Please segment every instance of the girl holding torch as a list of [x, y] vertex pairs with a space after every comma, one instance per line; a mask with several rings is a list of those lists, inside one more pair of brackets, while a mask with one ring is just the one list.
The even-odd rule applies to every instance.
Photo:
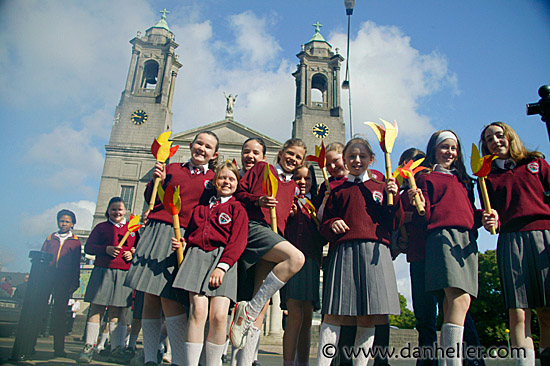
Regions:
[[[262, 265], [256, 270], [255, 283], [255, 294], [250, 302], [244, 301], [237, 303], [232, 315], [230, 329], [230, 339], [234, 347], [243, 348], [248, 344], [241, 354], [239, 364], [251, 364], [254, 357], [256, 340], [260, 335], [259, 327], [254, 325], [255, 320], [260, 325], [264, 317], [259, 315], [263, 307], [276, 292], [295, 274], [300, 270], [304, 263], [304, 255], [295, 247], [272, 229], [277, 229], [278, 233], [283, 233], [292, 207], [294, 196], [298, 189], [296, 183], [292, 180], [293, 172], [302, 165], [306, 154], [306, 147], [302, 140], [294, 138], [286, 141], [278, 155], [278, 162], [274, 167], [262, 161], [256, 163], [245, 175], [240, 181], [235, 197], [244, 204], [249, 216], [249, 229], [248, 244], [241, 258], [239, 271], [245, 271], [263, 258]], [[275, 180], [278, 188], [274, 197], [263, 192], [266, 181], [266, 175], [270, 181]], [[272, 222], [271, 210], [275, 210], [276, 221]], [[268, 184], [273, 188], [272, 182]]]
[[425, 254], [426, 276], [425, 291], [444, 291], [444, 323], [441, 329], [441, 346], [445, 351], [447, 365], [461, 365], [462, 352], [457, 347], [462, 344], [465, 318], [470, 305], [471, 296], [477, 296], [478, 286], [477, 228], [481, 225], [481, 213], [475, 209], [474, 203], [473, 182], [466, 172], [460, 143], [456, 134], [449, 130], [441, 130], [434, 133], [429, 140], [423, 165], [427, 167], [428, 174], [420, 174], [417, 179], [417, 188], [408, 190], [408, 194], [411, 205], [416, 206], [415, 195], [419, 196], [421, 203], [425, 208], [425, 215], [421, 216], [417, 211], [413, 212], [413, 224], [422, 225], [426, 230], [426, 243]]
[[106, 308], [108, 309], [109, 331], [113, 357], [123, 357], [126, 326], [123, 317], [124, 309], [131, 305], [132, 288], [123, 286], [126, 278], [139, 236], [138, 230], [140, 226], [126, 221], [126, 209], [124, 201], [119, 197], [113, 197], [109, 202], [106, 213], [107, 221], [100, 223], [96, 225], [87, 241], [84, 249], [87, 254], [95, 255], [94, 267], [88, 283], [84, 300], [91, 304], [86, 330], [86, 343], [78, 361], [82, 363], [91, 363], [100, 328], [100, 321]]
[[506, 305], [509, 310], [511, 342], [513, 346], [524, 349], [513, 355], [518, 359], [518, 365], [534, 365], [535, 361], [534, 345], [531, 336], [531, 309], [536, 309], [540, 325], [540, 338], [541, 364], [550, 364], [550, 208], [544, 198], [545, 193], [550, 190], [550, 168], [542, 153], [526, 149], [516, 133], [508, 124], [501, 122], [493, 122], [483, 129], [480, 140], [483, 155], [494, 154], [498, 157], [493, 161], [491, 171], [486, 179], [488, 194], [493, 207], [492, 212], [483, 214], [483, 224], [486, 229], [498, 228], [500, 232], [497, 245], [497, 262]]
[[[126, 285], [137, 290], [145, 293], [142, 319], [145, 365], [156, 365], [156, 357], [161, 328], [161, 309], [164, 313], [166, 326], [172, 349], [172, 364], [184, 365], [183, 350], [187, 316], [183, 305], [178, 301], [181, 291], [172, 287], [178, 266], [177, 255], [172, 249], [171, 240], [174, 234], [173, 216], [165, 210], [162, 202], [157, 199], [152, 211], [145, 212], [148, 220], [128, 274]], [[181, 209], [178, 215], [182, 237], [187, 228], [193, 208], [203, 201], [208, 199], [212, 192], [210, 180], [215, 176], [211, 168], [216, 165], [218, 154], [219, 140], [213, 132], [203, 131], [198, 133], [190, 144], [191, 158], [186, 164], [174, 163], [166, 165], [157, 161], [153, 175], [159, 178], [165, 192], [168, 186], [179, 187], [179, 195], [181, 202]], [[151, 181], [145, 192], [145, 200], [149, 202], [155, 181]]]

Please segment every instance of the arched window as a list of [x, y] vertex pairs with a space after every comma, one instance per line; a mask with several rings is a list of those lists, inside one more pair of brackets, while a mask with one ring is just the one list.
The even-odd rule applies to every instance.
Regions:
[[155, 89], [157, 82], [159, 70], [159, 65], [156, 61], [152, 60], [147, 60], [144, 65], [143, 74], [141, 84], [141, 88], [148, 89]]
[[326, 77], [322, 74], [317, 74], [312, 77], [311, 86], [311, 103], [312, 107], [319, 107], [323, 108], [327, 107], [327, 81]]

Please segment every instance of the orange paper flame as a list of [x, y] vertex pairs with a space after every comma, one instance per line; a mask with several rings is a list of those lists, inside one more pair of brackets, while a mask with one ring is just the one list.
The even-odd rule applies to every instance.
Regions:
[[164, 163], [167, 159], [171, 157], [175, 154], [179, 147], [179, 145], [174, 145], [176, 146], [171, 147], [173, 141], [168, 141], [169, 136], [171, 135], [171, 131], [168, 131], [161, 134], [153, 143], [151, 147], [151, 151], [153, 155], [158, 162]]
[[172, 216], [178, 215], [181, 209], [180, 188], [179, 186], [174, 189], [173, 185], [168, 185], [165, 192], [162, 187], [163, 186], [159, 186], [158, 191], [159, 198], [160, 198], [166, 211], [170, 212]]
[[324, 168], [326, 164], [326, 152], [325, 148], [324, 141], [322, 141], [320, 146], [316, 145], [314, 150], [316, 150], [315, 155], [308, 155], [306, 158], [307, 161], [311, 161], [319, 163], [318, 164], [320, 169]]
[[276, 197], [277, 192], [278, 188], [278, 180], [276, 176], [272, 173], [270, 168], [270, 164], [266, 164], [264, 171], [264, 176], [263, 185], [262, 187], [265, 194], [271, 197]]
[[393, 175], [397, 180], [400, 185], [403, 183], [403, 179], [408, 179], [413, 176], [418, 172], [427, 168], [419, 165], [424, 161], [424, 157], [420, 159], [415, 161], [411, 160], [406, 161], [403, 166], [398, 166]]
[[141, 224], [139, 224], [140, 219], [140, 215], [135, 215], [131, 214], [130, 217], [130, 219], [128, 225], [128, 231], [130, 232], [134, 232], [140, 229], [143, 225]]
[[477, 146], [473, 142], [472, 147], [471, 166], [473, 174], [479, 177], [487, 177], [491, 170], [491, 162], [498, 157], [494, 154], [481, 157]]
[[380, 146], [383, 152], [387, 153], [391, 153], [393, 148], [394, 143], [398, 133], [398, 128], [397, 123], [395, 120], [393, 125], [383, 119], [379, 118], [383, 124], [377, 124], [373, 122], [363, 122], [372, 128], [376, 135], [379, 141]]

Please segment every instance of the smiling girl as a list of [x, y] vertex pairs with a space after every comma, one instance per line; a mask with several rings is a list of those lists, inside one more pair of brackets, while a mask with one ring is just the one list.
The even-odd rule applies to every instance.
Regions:
[[[174, 287], [183, 289], [188, 292], [190, 306], [189, 323], [186, 337], [184, 365], [194, 366], [198, 365], [203, 346], [204, 329], [207, 318], [209, 319], [209, 330], [205, 348], [206, 358], [206, 365], [219, 365], [224, 348], [226, 338], [227, 316], [231, 300], [236, 302], [237, 284], [237, 269], [235, 264], [246, 247], [248, 232], [248, 218], [244, 207], [233, 196], [238, 184], [239, 176], [237, 168], [231, 163], [227, 162], [217, 168], [214, 179], [217, 194], [210, 199], [208, 203], [197, 206], [194, 210], [184, 238], [187, 246], [185, 258], [174, 282]], [[172, 244], [174, 250], [182, 245], [173, 237]]]
[[295, 274], [301, 269], [305, 260], [302, 253], [280, 235], [272, 231], [270, 227], [270, 208], [275, 206], [277, 217], [277, 228], [279, 233], [284, 233], [286, 223], [290, 213], [294, 196], [298, 188], [296, 184], [292, 179], [293, 172], [302, 165], [306, 152], [305, 143], [299, 139], [289, 139], [283, 146], [278, 155], [278, 163], [274, 166], [270, 166], [271, 172], [278, 178], [278, 189], [276, 197], [268, 197], [263, 191], [264, 171], [266, 167], [266, 162], [257, 162], [240, 181], [235, 197], [245, 205], [249, 218], [249, 233], [247, 246], [241, 258], [240, 265], [243, 272], [262, 259], [261, 265], [256, 268], [255, 287], [256, 292], [250, 302], [243, 301], [236, 304], [231, 320], [230, 331], [230, 339], [234, 347], [241, 348], [248, 344], [241, 354], [239, 364], [247, 365], [252, 363], [254, 357], [256, 340], [260, 335], [259, 327], [252, 324], [256, 321], [260, 324], [263, 319], [262, 309], [272, 296]]
[[[389, 178], [386, 183], [373, 179], [368, 166], [375, 160], [369, 142], [361, 138], [354, 138], [347, 143], [343, 151], [344, 160], [349, 173], [347, 180], [339, 186], [333, 189], [328, 199], [320, 231], [330, 243], [327, 268], [324, 273], [322, 308], [324, 319], [321, 327], [318, 351], [318, 365], [330, 365], [332, 360], [327, 352], [327, 348], [337, 344], [342, 326], [352, 320], [357, 326], [355, 341], [355, 349], [365, 350], [354, 360], [354, 364], [366, 365], [369, 360], [366, 356], [373, 344], [376, 324], [387, 324], [387, 314], [400, 314], [396, 281], [389, 246], [392, 231], [398, 228], [402, 221], [403, 212], [399, 199], [398, 187], [394, 178]], [[396, 205], [390, 206], [386, 204], [387, 193], [396, 195]]]
[[448, 129], [433, 133], [428, 143], [426, 157], [423, 164], [430, 169], [427, 174], [420, 174], [417, 179], [417, 189], [408, 191], [410, 202], [414, 205], [414, 196], [417, 192], [425, 206], [426, 214], [420, 217], [415, 210], [412, 223], [424, 226], [426, 233], [426, 247], [425, 252], [426, 278], [425, 291], [430, 292], [444, 291], [444, 319], [442, 328], [440, 345], [445, 350], [447, 365], [461, 365], [461, 359], [458, 353], [458, 345], [462, 344], [465, 318], [470, 305], [471, 296], [477, 297], [478, 285], [478, 268], [477, 229], [481, 224], [480, 211], [476, 211], [474, 204], [473, 180], [467, 175], [463, 160], [461, 146], [456, 134]]
[[[183, 335], [186, 327], [186, 316], [184, 307], [178, 300], [182, 290], [171, 287], [178, 267], [176, 252], [172, 251], [171, 239], [174, 234], [172, 223], [172, 215], [164, 209], [162, 202], [157, 197], [153, 210], [145, 214], [148, 220], [140, 243], [128, 274], [126, 285], [137, 290], [145, 293], [142, 320], [144, 343], [145, 366], [156, 365], [156, 357], [161, 328], [161, 309], [165, 316], [165, 322], [172, 349], [172, 364], [184, 365], [183, 357], [184, 339]], [[194, 207], [208, 200], [212, 194], [210, 181], [215, 175], [211, 169], [217, 162], [219, 141], [216, 135], [210, 131], [202, 131], [196, 135], [190, 146], [191, 157], [187, 163], [173, 163], [166, 165], [157, 162], [152, 176], [160, 178], [164, 191], [169, 184], [175, 187], [180, 186], [181, 209], [179, 219], [183, 237]], [[148, 203], [153, 189], [153, 180], [148, 185], [144, 195]]]
[[95, 256], [94, 267], [88, 283], [84, 300], [91, 304], [86, 330], [86, 343], [78, 362], [88, 363], [92, 361], [93, 349], [99, 335], [100, 321], [104, 314], [106, 308], [108, 309], [109, 329], [111, 347], [114, 355], [121, 353], [124, 348], [125, 330], [126, 326], [122, 318], [124, 309], [131, 305], [132, 289], [124, 286], [127, 274], [139, 237], [139, 233], [132, 233], [120, 248], [117, 246], [128, 230], [128, 224], [125, 217], [126, 209], [124, 201], [119, 197], [113, 197], [109, 202], [105, 216], [108, 220], [97, 225], [91, 233], [84, 248], [86, 253]]
[[486, 180], [491, 203], [493, 207], [492, 214], [483, 214], [483, 224], [488, 231], [491, 226], [499, 228], [499, 236], [497, 246], [497, 262], [506, 305], [509, 310], [511, 342], [513, 346], [525, 349], [525, 355], [517, 354], [519, 365], [533, 365], [535, 360], [533, 341], [531, 335], [531, 309], [536, 309], [540, 325], [541, 364], [550, 364], [550, 208], [543, 198], [545, 192], [550, 190], [550, 168], [540, 152], [527, 150], [513, 129], [504, 122], [493, 122], [483, 129], [480, 140], [483, 154], [496, 154], [498, 158], [493, 162], [491, 171]]

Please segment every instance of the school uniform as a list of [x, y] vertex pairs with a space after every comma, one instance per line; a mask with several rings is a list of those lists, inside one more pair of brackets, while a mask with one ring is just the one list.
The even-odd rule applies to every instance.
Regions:
[[477, 229], [481, 224], [481, 211], [475, 210], [473, 190], [464, 185], [453, 172], [442, 168], [436, 165], [431, 173], [417, 175], [417, 186], [422, 190], [426, 203], [424, 216], [420, 216], [416, 211], [413, 216], [413, 224], [423, 225], [426, 231], [426, 247], [425, 251], [426, 275], [426, 291], [437, 291], [452, 287], [461, 289], [476, 298], [478, 290], [478, 266]]
[[543, 200], [543, 192], [550, 190], [550, 167], [544, 159], [534, 159], [530, 161], [516, 163], [510, 160], [512, 164], [509, 168], [505, 161], [498, 159], [493, 162], [492, 170], [486, 180], [487, 188], [492, 207], [498, 212], [500, 223], [500, 232], [497, 245], [497, 258], [500, 280], [504, 290], [505, 301], [507, 308], [527, 308], [546, 307], [550, 306], [550, 207]]
[[96, 256], [93, 269], [88, 283], [84, 300], [92, 304], [120, 307], [127, 307], [131, 306], [131, 301], [132, 289], [124, 285], [131, 262], [127, 261], [123, 258], [123, 253], [129, 251], [136, 246], [139, 239], [139, 234], [135, 232], [130, 233], [117, 256], [113, 257], [107, 254], [106, 250], [107, 246], [117, 246], [128, 231], [128, 224], [125, 219], [122, 223], [115, 223], [109, 219], [109, 220], [96, 225], [89, 237], [85, 246], [85, 253]]
[[[305, 257], [305, 263], [299, 272], [292, 277], [280, 291], [281, 297], [281, 308], [286, 311], [286, 300], [293, 299], [303, 301], [311, 301], [313, 305], [314, 311], [320, 309], [320, 296], [319, 292], [320, 282], [320, 270], [322, 255], [322, 247], [326, 244], [326, 240], [319, 232], [317, 226], [310, 213], [304, 210], [296, 203], [298, 209], [295, 215], [289, 217], [285, 231], [285, 238], [303, 253]], [[309, 199], [310, 195], [308, 193], [305, 197]]]
[[[213, 197], [208, 204], [198, 206], [194, 209], [190, 223], [186, 231], [185, 239], [187, 244], [186, 251], [182, 267], [176, 276], [173, 286], [191, 292], [207, 296], [224, 296], [236, 302], [237, 286], [237, 268], [236, 263], [246, 246], [248, 234], [248, 218], [245, 209], [233, 196], [219, 198]], [[210, 276], [217, 267], [226, 272], [221, 285], [216, 288], [210, 288], [209, 283]]]
[[[179, 298], [181, 291], [173, 288], [172, 284], [178, 267], [176, 252], [172, 250], [171, 239], [174, 235], [172, 216], [169, 212], [165, 210], [163, 204], [157, 196], [153, 210], [148, 215], [148, 221], [141, 238], [140, 243], [135, 252], [125, 285], [131, 288], [150, 294], [175, 300]], [[175, 187], [180, 186], [181, 209], [178, 216], [183, 237], [188, 224], [194, 207], [198, 204], [207, 202], [214, 193], [211, 182], [214, 176], [214, 172], [208, 169], [208, 165], [193, 166], [190, 161], [184, 164], [174, 163], [166, 165], [166, 178], [163, 183], [164, 191], [169, 184]], [[154, 181], [150, 181], [144, 194], [147, 203], [152, 193]]]
[[[352, 175], [348, 176], [348, 180], [332, 191], [327, 203], [320, 231], [330, 243], [328, 261], [323, 288], [322, 314], [357, 316], [381, 314], [400, 314], [400, 309], [396, 281], [389, 246], [392, 231], [402, 225], [403, 211], [397, 194], [395, 206], [387, 206], [386, 201], [385, 183], [370, 178], [366, 172], [358, 178]], [[343, 234], [336, 235], [331, 228], [332, 224], [341, 218], [350, 229]]]
[[60, 353], [64, 351], [64, 347], [66, 314], [66, 308], [69, 299], [80, 284], [79, 278], [80, 274], [81, 243], [77, 236], [69, 232], [65, 234], [53, 233], [48, 236], [42, 247], [41, 251], [53, 254], [53, 259], [49, 264], [48, 277], [44, 279], [44, 284], [49, 287], [50, 291], [53, 295], [53, 302], [52, 325], [54, 336], [54, 350]]
[[250, 169], [240, 181], [234, 197], [243, 204], [248, 214], [249, 220], [249, 227], [248, 244], [240, 259], [239, 271], [245, 271], [251, 267], [277, 244], [286, 240], [279, 233], [284, 233], [287, 222], [293, 202], [294, 195], [299, 192], [298, 186], [292, 179], [292, 173], [285, 173], [278, 164], [270, 167], [271, 172], [278, 178], [278, 188], [276, 198], [278, 202], [276, 207], [277, 225], [278, 233], [274, 233], [271, 229], [270, 225], [271, 221], [269, 208], [258, 207], [258, 201], [260, 197], [265, 196], [263, 190], [264, 170], [267, 164], [264, 162], [258, 162]]

